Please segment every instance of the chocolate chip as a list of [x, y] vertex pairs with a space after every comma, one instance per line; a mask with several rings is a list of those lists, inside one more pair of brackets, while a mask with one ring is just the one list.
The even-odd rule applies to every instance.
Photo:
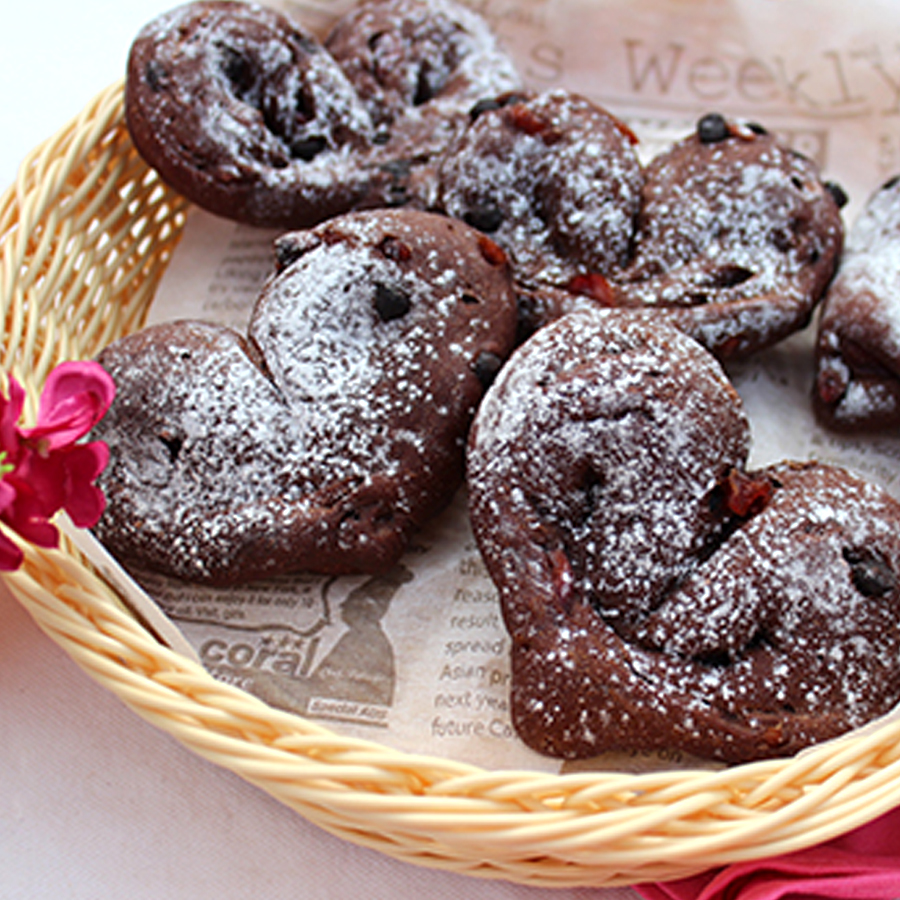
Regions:
[[166, 448], [169, 456], [170, 463], [175, 464], [183, 446], [183, 438], [168, 432], [163, 432], [158, 436], [160, 440]]
[[379, 166], [380, 170], [390, 175], [392, 178], [397, 179], [408, 177], [412, 168], [412, 159], [394, 159]]
[[469, 111], [470, 121], [474, 122], [485, 112], [496, 110], [501, 108], [501, 104], [499, 100], [492, 98], [487, 98], [478, 101]]
[[479, 304], [480, 302], [479, 298], [472, 294], [468, 293], [463, 293], [461, 298], [463, 303], [468, 305], [472, 305]]
[[291, 145], [291, 154], [293, 158], [302, 160], [307, 162], [312, 160], [327, 147], [327, 140], [321, 136], [313, 136], [296, 140]]
[[787, 253], [794, 245], [794, 238], [792, 234], [788, 229], [782, 228], [773, 228], [769, 234], [769, 240], [780, 252]]
[[895, 590], [897, 586], [897, 577], [883, 557], [872, 549], [853, 549], [847, 548], [843, 550], [843, 557], [849, 565], [852, 582], [858, 591], [865, 596], [872, 597], [879, 597]]
[[297, 41], [298, 47], [308, 55], [318, 54], [322, 49], [321, 45], [316, 41], [309, 37], [301, 35]]
[[487, 351], [483, 351], [478, 354], [473, 366], [474, 371], [481, 384], [486, 388], [490, 386], [503, 365], [503, 361], [497, 354]]
[[520, 93], [512, 92], [499, 97], [499, 102], [501, 107], [505, 107], [521, 103], [527, 103], [530, 99], [528, 95]]
[[494, 204], [488, 203], [473, 208], [466, 212], [463, 217], [465, 222], [475, 228], [485, 233], [492, 233], [498, 230], [503, 223], [504, 216], [499, 207]]
[[393, 185], [390, 189], [389, 193], [385, 200], [386, 206], [392, 208], [405, 207], [409, 201], [409, 192], [406, 186], [402, 185]]
[[764, 135], [768, 134], [767, 129], [759, 123], [753, 122], [747, 122], [746, 127], [753, 133], [759, 135]]
[[221, 69], [224, 74], [239, 95], [248, 91], [253, 83], [253, 69], [250, 63], [239, 50], [227, 45], [219, 45]]
[[833, 181], [827, 181], [824, 186], [826, 190], [830, 193], [839, 209], [844, 207], [847, 203], [849, 199], [847, 194], [839, 184]]
[[375, 290], [375, 308], [382, 321], [386, 322], [403, 317], [411, 307], [411, 300], [408, 294], [401, 289], [377, 283]]
[[315, 118], [315, 102], [313, 97], [308, 93], [306, 89], [302, 88], [295, 92], [294, 101], [294, 107], [297, 115], [303, 122], [309, 122]]
[[413, 99], [413, 106], [423, 105], [433, 99], [435, 95], [435, 90], [431, 80], [431, 68], [427, 65], [423, 65], [420, 69], [418, 74], [415, 93]]
[[891, 178], [883, 183], [881, 187], [882, 190], [889, 190], [896, 186], [900, 181], [900, 175], [896, 175]]
[[720, 266], [708, 274], [708, 282], [711, 286], [719, 288], [726, 288], [736, 286], [741, 284], [753, 277], [755, 273], [751, 270], [736, 264], [728, 264]]
[[164, 89], [164, 83], [168, 74], [162, 63], [154, 59], [148, 61], [145, 67], [145, 77], [149, 86], [154, 93], [157, 93]]
[[700, 142], [706, 144], [719, 142], [727, 138], [731, 134], [727, 121], [721, 114], [715, 113], [711, 113], [702, 117], [699, 121], [697, 127], [697, 132]]
[[288, 233], [276, 239], [274, 249], [276, 268], [279, 272], [298, 260], [306, 253], [318, 246], [322, 243], [321, 239], [310, 232], [301, 231]]

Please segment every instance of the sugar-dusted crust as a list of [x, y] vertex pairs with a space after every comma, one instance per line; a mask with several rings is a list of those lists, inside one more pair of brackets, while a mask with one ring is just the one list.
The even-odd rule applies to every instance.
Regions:
[[772, 345], [806, 325], [834, 273], [843, 243], [840, 189], [822, 182], [815, 166], [760, 127], [740, 124], [713, 113], [701, 118], [696, 131], [641, 167], [636, 157], [634, 135], [615, 117], [576, 94], [559, 89], [539, 95], [513, 93], [479, 103], [472, 125], [449, 149], [440, 167], [439, 207], [449, 214], [474, 223], [495, 238], [511, 257], [523, 312], [523, 336], [567, 313], [584, 308], [646, 308], [699, 341], [720, 359], [745, 356]]
[[441, 165], [439, 204], [446, 213], [481, 227], [508, 251], [520, 290], [535, 294], [543, 288], [577, 288], [579, 278], [591, 272], [611, 277], [628, 263], [644, 178], [634, 148], [635, 136], [617, 119], [582, 96], [558, 89], [541, 95], [507, 94], [481, 104], [468, 131], [448, 151]]
[[468, 475], [473, 530], [499, 594], [512, 642], [512, 715], [517, 732], [532, 748], [559, 757], [587, 757], [611, 750], [682, 749], [700, 757], [732, 762], [784, 755], [851, 729], [891, 709], [900, 699], [900, 639], [896, 626], [900, 603], [900, 505], [881, 490], [833, 467], [784, 463], [755, 473], [744, 471], [750, 433], [737, 396], [712, 356], [684, 335], [642, 313], [581, 311], [548, 325], [514, 354], [481, 404], [469, 438]]
[[455, 0], [362, 0], [335, 25], [324, 44], [358, 93], [371, 116], [382, 141], [395, 147], [408, 146], [408, 162], [415, 163], [414, 157], [443, 151], [451, 139], [468, 123], [471, 108], [483, 98], [519, 88], [522, 82], [509, 56], [500, 47], [485, 19]]
[[653, 160], [648, 167], [635, 241], [635, 254], [617, 286], [618, 305], [671, 309], [671, 320], [722, 359], [743, 356], [773, 344], [806, 325], [835, 271], [843, 243], [840, 188], [822, 182], [816, 166], [758, 127], [748, 127], [711, 115], [701, 119], [696, 132]]
[[195, 581], [225, 584], [288, 571], [339, 573], [384, 571], [399, 557], [413, 531], [448, 502], [462, 480], [465, 436], [483, 389], [513, 346], [517, 309], [504, 256], [487, 238], [462, 223], [423, 212], [398, 210], [351, 213], [311, 230], [287, 235], [277, 243], [280, 269], [261, 292], [246, 338], [222, 327], [196, 322], [178, 322], [156, 326], [115, 342], [99, 356], [118, 386], [116, 400], [93, 436], [108, 442], [112, 459], [101, 481], [109, 503], [97, 534], [125, 563]]
[[839, 431], [870, 431], [895, 429], [900, 423], [900, 180], [892, 179], [871, 196], [850, 232], [847, 248], [822, 308], [817, 337], [817, 378], [813, 396], [816, 415], [824, 425]]
[[[337, 59], [302, 26], [270, 8], [234, 0], [199, 0], [158, 16], [141, 30], [130, 49], [126, 87], [126, 121], [137, 149], [171, 186], [199, 205], [219, 215], [258, 226], [302, 228], [351, 209], [406, 205], [426, 206], [434, 186], [428, 163], [467, 115], [473, 94], [483, 89], [504, 90], [518, 83], [514, 70], [479, 17], [449, 0], [372, 0], [364, 9], [378, 12], [384, 29], [381, 40], [391, 44], [398, 69], [429, 72], [429, 58], [401, 27], [414, 17], [453, 19], [449, 26], [470, 39], [454, 39], [441, 86], [434, 85], [435, 97], [397, 97], [388, 122], [369, 94], [361, 94], [353, 59]], [[331, 41], [340, 50], [346, 23], [339, 23]], [[367, 47], [377, 34], [358, 31], [358, 39]], [[353, 27], [367, 24], [361, 12], [352, 12]]]

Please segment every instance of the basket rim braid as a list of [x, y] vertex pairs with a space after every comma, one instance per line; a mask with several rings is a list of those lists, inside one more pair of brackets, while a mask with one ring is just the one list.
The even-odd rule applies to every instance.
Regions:
[[[683, 877], [714, 866], [776, 855], [810, 846], [857, 827], [900, 804], [900, 721], [886, 721], [787, 759], [758, 762], [717, 770], [676, 770], [639, 774], [576, 772], [558, 775], [524, 771], [491, 771], [460, 762], [397, 751], [373, 742], [343, 736], [216, 680], [197, 663], [161, 644], [70, 545], [54, 552], [26, 545], [22, 568], [3, 577], [38, 624], [81, 668], [146, 719], [204, 758], [233, 771], [331, 833], [413, 864], [540, 886], [612, 886]], [[183, 229], [188, 204], [163, 184], [135, 153], [124, 124], [122, 81], [100, 92], [78, 116], [24, 159], [15, 184], [0, 198], [0, 296], [6, 337], [1, 367], [25, 384], [31, 404], [50, 369], [63, 359], [92, 357], [107, 342], [142, 325], [155, 289]]]

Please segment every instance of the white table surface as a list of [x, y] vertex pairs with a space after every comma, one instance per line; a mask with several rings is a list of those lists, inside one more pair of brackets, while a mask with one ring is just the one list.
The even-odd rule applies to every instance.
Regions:
[[[348, 898], [362, 894], [369, 900], [464, 898], [471, 900], [634, 900], [632, 890], [544, 890], [478, 880], [407, 865], [331, 837], [232, 774], [205, 762], [131, 713], [116, 698], [90, 680], [33, 622], [0, 582], [0, 896], [6, 900], [49, 900], [125, 898], [129, 900], [236, 900], [240, 898]], [[95, 93], [120, 76], [131, 39], [143, 22], [172, 5], [161, 0], [21, 0], [4, 4], [0, 28], [0, 186], [11, 184], [22, 157], [79, 111]]]

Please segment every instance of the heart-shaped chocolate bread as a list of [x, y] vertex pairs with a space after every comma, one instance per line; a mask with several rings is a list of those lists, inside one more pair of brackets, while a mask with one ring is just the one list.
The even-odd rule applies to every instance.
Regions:
[[817, 376], [813, 399], [818, 420], [832, 429], [848, 432], [859, 431], [894, 430], [900, 423], [900, 178], [893, 178], [872, 195], [851, 230], [838, 273], [828, 290], [819, 321], [816, 352]]
[[690, 338], [644, 313], [580, 311], [544, 328], [515, 352], [485, 397], [469, 435], [468, 474], [473, 529], [499, 595], [512, 642], [512, 714], [517, 731], [532, 748], [572, 759], [614, 750], [682, 749], [698, 756], [730, 762], [787, 754], [865, 723], [891, 709], [900, 697], [900, 504], [882, 490], [839, 469], [818, 464], [778, 464], [753, 473], [745, 470], [750, 434], [739, 398], [713, 357]]
[[195, 0], [156, 17], [138, 33], [129, 55], [125, 100], [127, 126], [138, 151], [169, 185], [197, 204], [221, 216], [256, 225], [283, 228], [305, 228], [348, 210], [409, 204], [426, 208], [435, 189], [434, 158], [468, 121], [469, 108], [482, 96], [516, 88], [520, 78], [481, 17], [454, 0], [368, 0], [342, 18], [324, 44], [293, 19], [265, 6], [233, 0]]
[[558, 90], [539, 96], [517, 94], [482, 103], [471, 126], [448, 151], [441, 166], [439, 199], [443, 209], [488, 231], [510, 255], [524, 312], [522, 331], [526, 334], [574, 309], [604, 307], [650, 308], [702, 343], [720, 359], [745, 356], [776, 343], [808, 323], [835, 270], [843, 241], [840, 188], [821, 180], [817, 166], [756, 125], [745, 125], [712, 113], [701, 118], [695, 131], [641, 167], [637, 160], [634, 135], [610, 113], [569, 92]]
[[297, 570], [327, 573], [375, 572], [387, 569], [401, 555], [413, 530], [447, 504], [462, 480], [466, 433], [485, 387], [513, 346], [517, 312], [505, 256], [488, 238], [461, 222], [422, 212], [398, 210], [348, 214], [311, 230], [287, 235], [276, 244], [280, 269], [266, 284], [254, 310], [247, 337], [215, 325], [185, 321], [156, 326], [116, 341], [98, 357], [116, 382], [117, 398], [93, 436], [108, 443], [112, 456], [101, 481], [109, 505], [97, 528], [99, 536], [123, 562], [195, 581], [224, 584]]

